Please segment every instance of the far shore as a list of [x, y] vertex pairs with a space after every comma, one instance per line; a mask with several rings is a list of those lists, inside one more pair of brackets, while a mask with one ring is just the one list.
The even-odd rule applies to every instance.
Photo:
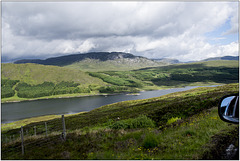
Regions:
[[43, 97], [33, 98], [30, 99], [26, 98], [18, 98], [14, 100], [3, 99], [2, 98], [1, 103], [14, 103], [28, 101], [34, 101], [41, 100], [54, 99], [69, 98], [87, 97], [90, 96], [105, 96], [112, 95], [123, 94], [121, 93], [115, 93], [111, 94], [105, 93], [99, 94], [101, 93], [97, 93], [95, 94], [81, 95], [77, 94], [79, 95], [74, 94], [74, 95], [69, 94], [63, 95], [55, 95]]
[[[1, 103], [15, 103], [27, 101], [33, 101], [42, 100], [53, 99], [70, 98], [86, 97], [91, 96], [106, 96], [122, 94], [135, 95], [139, 95], [140, 92], [156, 90], [170, 89], [175, 87], [168, 88], [160, 87], [159, 87], [155, 89], [151, 89], [141, 90], [137, 93], [135, 92], [128, 92], [112, 93], [103, 93], [93, 92], [89, 94], [71, 94], [55, 95], [42, 97], [34, 98], [24, 98], [14, 97], [1, 99]], [[178, 88], [177, 86], [176, 88]]]
[[[89, 94], [71, 94], [55, 95], [42, 97], [34, 98], [23, 98], [15, 97], [1, 99], [1, 103], [15, 103], [27, 101], [33, 101], [42, 100], [53, 99], [70, 98], [86, 97], [91, 96], [107, 96], [120, 94], [135, 95], [139, 95], [140, 92], [147, 91], [160, 90], [176, 88], [183, 88], [189, 86], [205, 86], [218, 85], [222, 85], [224, 84], [214, 83], [210, 83], [198, 84], [192, 83], [194, 84], [189, 84], [184, 86], [180, 86], [172, 87], [173, 86], [167, 87], [157, 87], [154, 89], [151, 88], [147, 89], [142, 89], [138, 92], [130, 92], [112, 93], [103, 93], [93, 92]], [[198, 81], [197, 83], [199, 83]]]

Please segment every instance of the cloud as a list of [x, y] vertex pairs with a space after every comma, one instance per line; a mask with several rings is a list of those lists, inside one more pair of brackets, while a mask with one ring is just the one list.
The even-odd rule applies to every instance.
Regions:
[[233, 14], [233, 15], [230, 20], [230, 22], [231, 28], [225, 32], [224, 31], [223, 35], [236, 34], [238, 33], [239, 26], [237, 25], [239, 25], [238, 20], [238, 14]]
[[230, 24], [230, 28], [221, 32], [225, 34], [238, 34], [237, 11], [237, 7], [238, 3], [200, 2], [135, 2], [131, 1], [129, 2], [2, 2], [2, 23], [3, 43], [2, 55], [7, 59], [19, 59], [23, 57], [36, 57], [43, 58], [74, 53], [82, 53], [94, 51], [117, 51], [130, 52], [136, 55], [144, 56], [150, 58], [156, 58], [169, 57], [178, 58], [182, 60], [195, 60], [209, 57], [211, 55], [237, 54], [234, 47], [234, 51], [227, 46], [233, 47], [238, 43], [234, 42], [224, 45], [213, 45], [208, 43], [208, 38], [204, 34], [215, 30], [227, 22]]

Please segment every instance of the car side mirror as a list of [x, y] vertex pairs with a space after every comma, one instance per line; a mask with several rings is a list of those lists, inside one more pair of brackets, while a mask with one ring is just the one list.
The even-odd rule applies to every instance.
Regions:
[[218, 111], [220, 118], [224, 121], [237, 124], [239, 123], [239, 93], [237, 94], [229, 95], [222, 97], [219, 103], [218, 107]]

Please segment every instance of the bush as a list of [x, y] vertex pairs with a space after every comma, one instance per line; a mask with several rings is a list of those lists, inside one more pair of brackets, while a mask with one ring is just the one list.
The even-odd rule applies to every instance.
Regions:
[[146, 149], [154, 148], [154, 147], [158, 146], [158, 141], [157, 136], [153, 133], [147, 133], [143, 141], [143, 147]]
[[126, 121], [118, 121], [113, 124], [109, 126], [111, 127], [109, 128], [114, 129], [127, 129], [128, 127], [128, 123], [127, 125]]
[[180, 120], [182, 119], [177, 117], [173, 117], [167, 121], [167, 125], [171, 124], [179, 120]]
[[118, 121], [109, 126], [112, 129], [127, 129], [142, 128], [151, 127], [155, 127], [155, 124], [153, 120], [144, 115], [142, 115], [138, 117], [137, 118], [124, 120], [120, 121]]

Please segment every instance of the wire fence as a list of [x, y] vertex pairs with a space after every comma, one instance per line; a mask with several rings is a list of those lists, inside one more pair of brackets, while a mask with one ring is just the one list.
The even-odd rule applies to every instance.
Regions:
[[42, 122], [32, 125], [27, 125], [23, 127], [8, 131], [6, 134], [2, 134], [1, 137], [2, 150], [3, 150], [2, 156], [5, 154], [11, 154], [11, 152], [25, 154], [27, 150], [33, 148], [31, 147], [49, 145], [53, 144], [57, 141], [65, 141], [66, 139], [66, 132], [65, 119], [63, 114], [62, 117], [58, 119], [52, 120], [48, 122]]

